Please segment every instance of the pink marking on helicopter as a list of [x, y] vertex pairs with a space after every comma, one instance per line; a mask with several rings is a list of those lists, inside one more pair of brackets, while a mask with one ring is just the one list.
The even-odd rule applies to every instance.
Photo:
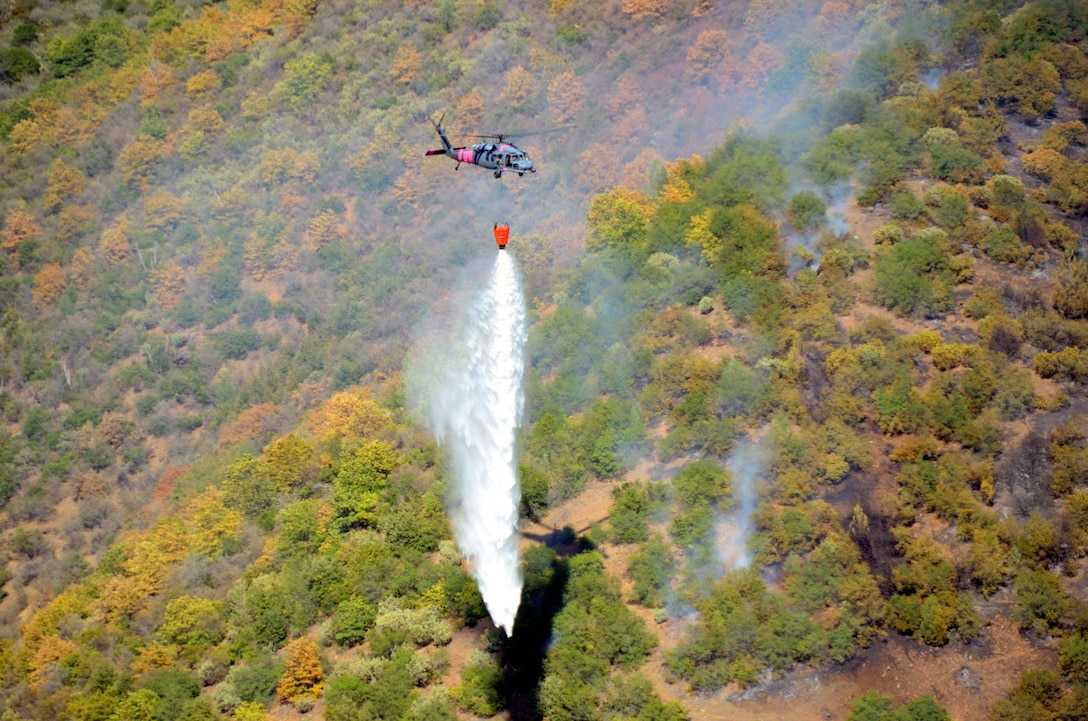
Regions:
[[503, 143], [498, 147], [497, 152], [509, 152], [515, 149], [512, 145]]
[[458, 162], [465, 162], [470, 164], [474, 164], [474, 150], [467, 148], [458, 149], [457, 158]]

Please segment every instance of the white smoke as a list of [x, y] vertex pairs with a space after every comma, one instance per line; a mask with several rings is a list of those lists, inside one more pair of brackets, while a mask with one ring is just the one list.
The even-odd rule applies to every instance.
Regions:
[[726, 464], [733, 478], [734, 507], [716, 526], [716, 540], [721, 572], [749, 566], [751, 560], [747, 542], [753, 529], [753, 516], [757, 503], [755, 482], [763, 466], [762, 450], [758, 443], [743, 442], [731, 455]]
[[451, 514], [459, 546], [467, 559], [493, 621], [511, 634], [521, 595], [522, 581], [517, 544], [517, 512], [520, 494], [516, 473], [515, 432], [522, 418], [524, 349], [526, 338], [526, 312], [518, 275], [512, 257], [500, 251], [487, 282], [473, 295], [462, 320], [460, 336], [453, 340], [440, 378], [431, 378], [427, 412], [438, 441], [448, 448], [456, 487]]

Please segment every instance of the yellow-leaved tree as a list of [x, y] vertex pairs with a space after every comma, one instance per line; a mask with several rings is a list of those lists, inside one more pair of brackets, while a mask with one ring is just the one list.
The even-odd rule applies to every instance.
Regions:
[[75, 250], [72, 257], [70, 265], [70, 274], [73, 285], [80, 291], [84, 291], [87, 289], [94, 261], [92, 253], [87, 247], [80, 247]]
[[138, 138], [127, 145], [118, 156], [118, 166], [125, 181], [130, 187], [139, 188], [144, 188], [149, 185], [153, 177], [155, 168], [165, 151], [165, 145], [162, 141], [152, 138]]
[[108, 622], [114, 622], [131, 616], [146, 605], [152, 597], [159, 593], [161, 585], [172, 565], [187, 555], [188, 534], [185, 521], [178, 515], [166, 516], [145, 533], [133, 533], [118, 544], [125, 554], [125, 559], [120, 565], [120, 573], [111, 576], [102, 583], [98, 603], [102, 615]]
[[576, 183], [579, 188], [591, 193], [600, 192], [614, 185], [622, 170], [622, 164], [611, 144], [593, 143], [580, 155], [575, 174]]
[[47, 306], [55, 304], [63, 293], [66, 287], [66, 282], [64, 270], [59, 264], [46, 264], [35, 274], [32, 295], [33, 303], [37, 306]]
[[757, 36], [764, 37], [778, 29], [784, 27], [787, 14], [791, 9], [791, 4], [785, 0], [751, 0], [745, 19], [744, 25], [745, 29]]
[[132, 229], [132, 225], [127, 217], [121, 216], [111, 227], [102, 232], [99, 242], [99, 250], [109, 264], [116, 265], [125, 261], [133, 252], [128, 236]]
[[359, 390], [345, 390], [335, 394], [309, 417], [307, 425], [314, 436], [321, 439], [339, 436], [347, 439], [368, 437], [390, 423], [390, 414]]
[[640, 192], [623, 188], [616, 188], [593, 198], [587, 217], [590, 233], [586, 243], [587, 249], [598, 250], [608, 248], [637, 250], [645, 244], [648, 224], [656, 214], [656, 206], [652, 200]]
[[267, 116], [271, 109], [271, 100], [267, 93], [262, 92], [256, 89], [250, 89], [241, 102], [242, 117], [245, 121], [255, 121], [260, 120]]
[[316, 479], [318, 470], [314, 446], [293, 433], [273, 440], [264, 449], [262, 459], [265, 469], [265, 474], [276, 490], [286, 491], [298, 488]]
[[163, 89], [173, 84], [175, 80], [173, 72], [169, 66], [152, 60], [153, 62], [143, 68], [140, 79], [141, 107], [146, 107], [154, 103]]
[[308, 223], [304, 236], [304, 240], [310, 250], [315, 251], [325, 247], [330, 243], [342, 240], [345, 236], [346, 230], [339, 216], [333, 211], [327, 209], [313, 216]]
[[700, 33], [693, 44], [689, 47], [687, 55], [688, 73], [692, 80], [697, 83], [702, 83], [708, 80], [725, 57], [728, 51], [728, 36], [725, 30], [719, 29], [711, 29]]
[[28, 240], [39, 237], [42, 231], [34, 216], [24, 207], [14, 209], [6, 216], [2, 233], [0, 233], [0, 246], [10, 254], [15, 254], [21, 244]]
[[147, 229], [161, 231], [168, 231], [178, 226], [186, 216], [186, 203], [185, 199], [165, 191], [161, 190], [146, 198], [144, 202], [144, 224]]
[[547, 98], [555, 121], [559, 123], [567, 123], [573, 120], [581, 110], [587, 97], [587, 89], [572, 71], [566, 71], [557, 75], [548, 86]]
[[315, 180], [319, 164], [315, 154], [308, 151], [300, 152], [288, 147], [280, 149], [272, 149], [266, 152], [261, 164], [261, 179], [266, 186], [271, 187], [289, 181], [296, 181], [311, 183]]
[[79, 237], [91, 231], [94, 227], [97, 216], [93, 207], [89, 204], [77, 203], [71, 203], [63, 206], [57, 214], [57, 223], [56, 238], [64, 243]]
[[304, 697], [315, 699], [320, 695], [323, 686], [324, 674], [322, 667], [320, 649], [314, 641], [306, 637], [301, 637], [286, 645], [287, 667], [277, 686], [277, 694], [279, 701], [293, 703]]
[[66, 164], [61, 158], [57, 158], [52, 162], [48, 175], [48, 183], [44, 197], [44, 201], [47, 212], [56, 212], [64, 201], [81, 193], [87, 184], [87, 178], [79, 168]]
[[195, 101], [204, 101], [209, 99], [215, 95], [221, 87], [221, 83], [218, 76], [214, 71], [210, 69], [202, 72], [196, 73], [190, 77], [186, 83], [186, 93]]
[[610, 118], [614, 119], [636, 107], [640, 106], [645, 97], [645, 89], [638, 79], [626, 75], [620, 79], [615, 88], [608, 96], [605, 101], [605, 108]]
[[666, 180], [661, 189], [659, 196], [660, 202], [679, 203], [686, 203], [694, 198], [694, 193], [690, 185], [683, 176], [685, 172], [685, 167], [680, 161], [672, 163], [665, 162], [666, 174]]
[[224, 448], [254, 439], [261, 443], [268, 438], [271, 432], [286, 420], [286, 415], [277, 405], [270, 403], [261, 403], [250, 407], [240, 413], [231, 421], [222, 426], [218, 435], [219, 447]]
[[30, 659], [28, 666], [30, 673], [30, 688], [38, 689], [50, 678], [52, 669], [70, 654], [75, 653], [79, 647], [72, 641], [55, 636], [49, 636], [44, 639]]
[[390, 72], [395, 82], [404, 85], [408, 85], [418, 76], [423, 64], [422, 56], [412, 44], [405, 44], [398, 47], [390, 67]]
[[660, 155], [653, 148], [645, 147], [631, 161], [625, 164], [617, 184], [624, 187], [637, 190], [645, 189], [650, 183], [651, 169], [663, 162]]
[[246, 274], [259, 282], [265, 279], [272, 264], [271, 250], [267, 241], [254, 235], [243, 243], [243, 266]]
[[162, 310], [169, 311], [175, 307], [186, 289], [186, 279], [184, 269], [172, 258], [157, 267], [151, 269], [148, 273], [150, 283], [155, 293], [156, 298]]
[[474, 131], [478, 132], [479, 127], [483, 120], [485, 109], [482, 97], [477, 88], [474, 87], [462, 97], [455, 108], [455, 118], [462, 132]]
[[624, 0], [623, 5], [623, 12], [637, 19], [642, 19], [647, 18], [656, 20], [662, 17], [667, 7], [666, 0]]
[[215, 108], [209, 105], [206, 105], [194, 108], [188, 113], [188, 122], [187, 127], [207, 133], [214, 133], [224, 129], [225, 123], [219, 111]]
[[537, 91], [536, 82], [532, 74], [521, 65], [513, 67], [507, 74], [505, 87], [500, 97], [500, 101], [515, 110], [525, 110]]
[[176, 646], [181, 653], [189, 658], [195, 658], [198, 653], [209, 646], [217, 643], [223, 638], [225, 607], [224, 602], [184, 595], [170, 600], [166, 605], [163, 615], [163, 621], [158, 630], [158, 635], [164, 642]]
[[743, 74], [742, 87], [746, 90], [756, 90], [764, 85], [769, 75], [783, 65], [785, 58], [784, 54], [770, 43], [759, 43], [751, 51], [747, 59]]

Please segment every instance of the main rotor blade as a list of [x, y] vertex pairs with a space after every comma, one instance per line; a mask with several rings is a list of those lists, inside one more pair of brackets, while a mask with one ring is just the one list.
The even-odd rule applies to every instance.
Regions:
[[520, 138], [553, 133], [564, 131], [578, 126], [573, 125], [569, 125], [560, 127], [542, 130], [532, 131], [521, 133], [504, 133], [469, 135], [468, 137], [490, 139], [496, 139], [501, 142], [512, 138]]

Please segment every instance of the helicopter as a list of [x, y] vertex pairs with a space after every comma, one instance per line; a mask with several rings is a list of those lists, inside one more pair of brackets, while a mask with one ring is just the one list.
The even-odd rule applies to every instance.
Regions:
[[[520, 176], [537, 171], [528, 154], [506, 140], [508, 134], [498, 134], [471, 136], [485, 139], [489, 141], [468, 146], [454, 147], [449, 140], [441, 118], [437, 123], [431, 120], [443, 144], [443, 148], [426, 151], [425, 156], [445, 155], [457, 161], [457, 170], [462, 162], [493, 170], [494, 178], [499, 179], [505, 173], [515, 173]], [[528, 135], [547, 133], [567, 128], [521, 134]]]

